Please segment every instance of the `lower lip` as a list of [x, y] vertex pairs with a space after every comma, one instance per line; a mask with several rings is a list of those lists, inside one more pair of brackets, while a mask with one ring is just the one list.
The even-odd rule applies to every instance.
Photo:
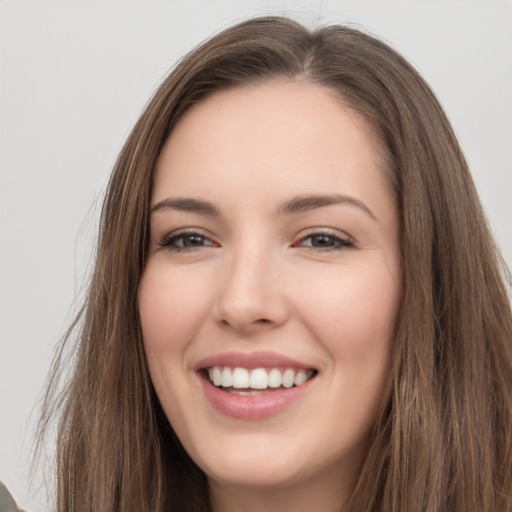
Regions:
[[304, 384], [287, 389], [281, 389], [251, 396], [234, 394], [224, 391], [210, 383], [208, 379], [201, 376], [200, 380], [207, 398], [212, 405], [216, 410], [224, 415], [238, 419], [249, 420], [258, 420], [267, 418], [278, 414], [289, 407], [306, 393], [315, 378], [311, 379]]

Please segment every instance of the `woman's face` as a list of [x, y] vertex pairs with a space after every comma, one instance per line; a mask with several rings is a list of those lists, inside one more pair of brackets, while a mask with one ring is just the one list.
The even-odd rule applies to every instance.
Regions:
[[372, 131], [359, 115], [345, 108], [327, 88], [302, 82], [271, 81], [257, 85], [218, 92], [189, 110], [174, 129], [162, 151], [156, 169], [152, 199], [150, 250], [138, 294], [145, 350], [152, 380], [164, 411], [187, 452], [206, 473], [212, 485], [259, 486], [296, 485], [315, 480], [353, 478], [366, 454], [369, 435], [383, 401], [400, 299], [399, 237], [397, 208]]

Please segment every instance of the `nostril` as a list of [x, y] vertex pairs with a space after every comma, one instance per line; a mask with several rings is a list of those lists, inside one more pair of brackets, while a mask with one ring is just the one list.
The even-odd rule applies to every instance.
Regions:
[[251, 332], [255, 332], [261, 330], [261, 329], [265, 330], [271, 327], [275, 323], [271, 320], [266, 318], [261, 318], [250, 321], [243, 323], [242, 322], [238, 323], [234, 321], [229, 319], [224, 318], [220, 320], [220, 324], [223, 328], [227, 328], [231, 327], [238, 331], [243, 332], [247, 334]]

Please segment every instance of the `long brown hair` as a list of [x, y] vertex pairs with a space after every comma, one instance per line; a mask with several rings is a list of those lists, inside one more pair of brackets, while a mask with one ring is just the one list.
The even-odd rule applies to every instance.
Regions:
[[[512, 322], [502, 263], [491, 236], [461, 150], [441, 106], [417, 72], [389, 46], [358, 30], [332, 25], [312, 32], [292, 20], [274, 16], [245, 21], [215, 36], [185, 57], [158, 89], [129, 136], [113, 170], [103, 206], [95, 267], [84, 305], [55, 360], [41, 424], [47, 430], [54, 413], [60, 414], [57, 449], [57, 511], [208, 511], [209, 507], [207, 478], [182, 449], [155, 396], [145, 362], [137, 304], [137, 291], [144, 265], [147, 244], [152, 173], [163, 144], [178, 119], [194, 104], [216, 91], [275, 78], [307, 81], [328, 87], [371, 123], [388, 156], [389, 170], [401, 216], [403, 298], [387, 395], [366, 462], [346, 510], [401, 512], [457, 512], [480, 511], [508, 512], [512, 511]], [[60, 395], [57, 391], [59, 373], [65, 363], [63, 352], [75, 340], [72, 375]]]

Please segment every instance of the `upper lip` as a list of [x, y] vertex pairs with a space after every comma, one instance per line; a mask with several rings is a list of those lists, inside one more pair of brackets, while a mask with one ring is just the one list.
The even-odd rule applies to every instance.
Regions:
[[310, 365], [305, 364], [292, 358], [277, 353], [269, 352], [257, 352], [247, 353], [230, 351], [209, 356], [198, 362], [196, 366], [196, 370], [200, 370], [217, 366], [239, 367], [248, 369], [281, 367], [301, 369], [316, 369]]

